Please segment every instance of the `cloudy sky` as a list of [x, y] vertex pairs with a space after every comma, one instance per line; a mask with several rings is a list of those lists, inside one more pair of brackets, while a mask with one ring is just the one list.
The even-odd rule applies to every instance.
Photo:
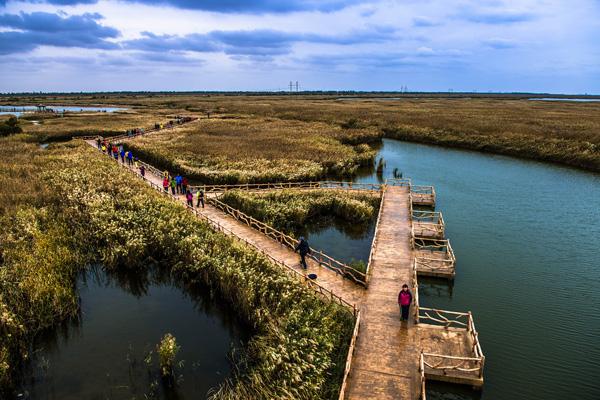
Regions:
[[400, 90], [405, 87], [412, 91], [523, 91], [569, 93], [600, 93], [600, 0], [466, 0], [462, 1], [444, 0], [149, 0], [32, 0], [24, 1], [0, 0], [0, 92], [22, 91], [201, 90], [284, 90], [290, 81], [298, 81], [302, 90]]

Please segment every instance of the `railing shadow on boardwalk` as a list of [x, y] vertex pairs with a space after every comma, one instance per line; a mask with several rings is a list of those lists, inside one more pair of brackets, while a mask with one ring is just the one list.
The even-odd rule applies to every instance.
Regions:
[[[384, 185], [328, 181], [318, 182], [277, 183], [197, 186], [192, 188], [216, 194], [235, 189], [258, 191], [289, 189], [297, 190], [328, 189], [373, 191], [381, 193], [381, 205], [366, 273], [362, 273], [319, 252], [313, 255], [313, 259], [323, 266], [359, 284], [368, 286], [369, 271], [378, 237], [377, 233], [383, 209], [383, 203], [388, 185], [408, 187], [411, 225], [412, 273], [412, 288], [414, 295], [413, 320], [419, 333], [420, 349], [417, 374], [420, 380], [419, 397], [425, 399], [425, 379], [432, 379], [460, 383], [467, 383], [477, 386], [483, 385], [483, 369], [485, 360], [471, 313], [463, 313], [419, 307], [417, 274], [437, 276], [455, 277], [455, 256], [447, 239], [441, 238], [416, 237], [413, 223], [415, 216], [433, 219], [435, 224], [445, 226], [441, 214], [433, 212], [421, 215], [413, 210], [413, 204], [435, 206], [435, 192], [432, 187], [418, 186], [414, 192], [410, 180], [406, 179], [386, 181]], [[224, 226], [218, 221], [192, 207], [186, 207], [191, 213], [206, 221], [215, 229], [221, 231], [254, 248], [324, 298], [341, 304], [356, 317], [354, 330], [346, 363], [340, 399], [344, 399], [352, 364], [356, 341], [360, 333], [361, 322], [359, 305], [351, 303], [283, 262], [274, 258], [267, 252]], [[295, 239], [223, 203], [214, 195], [206, 199], [217, 209], [289, 248], [293, 248], [296, 243]], [[163, 172], [142, 161], [137, 161], [150, 173], [158, 177], [162, 176]], [[177, 197], [166, 192], [157, 184], [147, 181], [157, 191], [177, 201]], [[138, 177], [138, 172], [124, 164], [118, 163]], [[97, 136], [81, 138], [90, 143]]]

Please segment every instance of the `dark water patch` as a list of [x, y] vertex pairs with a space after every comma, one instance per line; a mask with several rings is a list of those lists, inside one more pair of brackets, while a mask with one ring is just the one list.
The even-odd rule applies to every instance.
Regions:
[[[154, 269], [150, 272], [139, 271], [124, 274], [106, 273], [100, 268], [93, 268], [83, 274], [77, 283], [80, 295], [81, 309], [79, 317], [65, 323], [56, 329], [41, 334], [35, 341], [33, 358], [28, 370], [24, 372], [20, 399], [93, 399], [150, 398], [176, 400], [205, 398], [209, 389], [222, 383], [232, 373], [228, 355], [233, 348], [242, 346], [249, 338], [250, 332], [235, 316], [235, 312], [213, 295], [208, 289], [183, 287], [167, 274]], [[175, 386], [161, 379], [157, 363], [156, 345], [165, 333], [172, 333], [181, 347], [177, 360], [184, 363], [175, 368]]]
[[353, 224], [336, 219], [323, 219], [319, 218], [319, 220], [309, 222], [305, 228], [298, 232], [298, 236], [305, 236], [309, 242], [310, 246], [321, 251], [337, 260], [345, 263], [362, 262], [366, 264], [368, 260], [375, 229], [375, 221], [361, 224]]

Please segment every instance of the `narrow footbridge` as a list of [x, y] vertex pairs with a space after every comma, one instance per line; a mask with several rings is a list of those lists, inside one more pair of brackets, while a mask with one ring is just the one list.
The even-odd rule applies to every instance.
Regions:
[[[425, 399], [425, 384], [427, 379], [479, 386], [483, 384], [484, 357], [471, 313], [446, 311], [420, 307], [417, 276], [422, 275], [453, 279], [455, 275], [455, 257], [449, 241], [445, 238], [444, 223], [441, 213], [430, 210], [413, 210], [413, 206], [434, 208], [436, 195], [433, 187], [412, 185], [409, 179], [393, 180], [380, 184], [361, 184], [346, 182], [317, 182], [198, 186], [192, 187], [193, 191], [201, 189], [206, 193], [207, 205], [203, 208], [185, 206], [193, 215], [206, 221], [214, 228], [254, 248], [290, 274], [328, 300], [341, 304], [357, 318], [347, 358], [340, 399]], [[284, 190], [312, 190], [317, 189], [362, 190], [382, 197], [374, 238], [366, 272], [359, 271], [315, 249], [308, 260], [308, 270], [301, 269], [298, 256], [294, 251], [295, 239], [239, 211], [220, 201], [220, 195], [229, 190], [267, 191]], [[414, 299], [410, 321], [400, 322], [397, 296], [403, 284], [411, 286]], [[145, 181], [155, 189], [176, 201], [186, 204], [185, 196], [169, 194], [162, 189], [163, 172], [146, 163], [140, 162], [146, 167]], [[123, 163], [118, 164], [141, 178], [138, 171]], [[96, 148], [95, 137], [83, 137], [87, 143]], [[317, 279], [309, 279], [310, 274], [316, 275]], [[118, 140], [131, 140], [129, 136]]]

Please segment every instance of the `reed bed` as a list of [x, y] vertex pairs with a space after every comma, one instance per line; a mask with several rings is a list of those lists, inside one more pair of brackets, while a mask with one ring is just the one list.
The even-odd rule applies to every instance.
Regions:
[[354, 173], [360, 166], [372, 163], [375, 152], [366, 144], [354, 144], [363, 141], [362, 136], [377, 137], [377, 132], [370, 130], [350, 130], [321, 123], [308, 123], [265, 118], [240, 117], [235, 119], [214, 118], [201, 120], [191, 126], [183, 127], [173, 132], [164, 132], [128, 140], [128, 146], [148, 161], [164, 168], [177, 171], [207, 184], [223, 184], [314, 180], [329, 175], [348, 175]]
[[76, 136], [100, 135], [105, 136], [113, 136], [125, 133], [128, 129], [141, 128], [147, 129], [153, 127], [155, 123], [163, 123], [175, 115], [171, 110], [154, 109], [152, 110], [131, 110], [108, 113], [102, 112], [67, 112], [62, 116], [58, 114], [44, 113], [23, 114], [20, 120], [20, 125], [24, 132], [35, 136], [37, 141], [57, 141], [68, 140]]
[[319, 190], [298, 191], [294, 190], [282, 190], [260, 193], [237, 190], [227, 191], [219, 199], [225, 203], [281, 231], [296, 237], [307, 224], [315, 223], [322, 219], [336, 219], [343, 222], [356, 225], [366, 225], [376, 217], [380, 206], [380, 197], [369, 193], [362, 193], [323, 189]]
[[[45, 151], [28, 142], [28, 137], [20, 135], [0, 141], [1, 180], [8, 185], [0, 190], [15, 190], [2, 197], [0, 288], [0, 316], [2, 320], [0, 340], [0, 382], [5, 393], [9, 393], [20, 364], [30, 357], [28, 345], [37, 331], [51, 326], [78, 312], [77, 295], [74, 284], [77, 273], [89, 262], [100, 262], [108, 269], [145, 268], [145, 259], [151, 257], [164, 263], [179, 280], [213, 289], [221, 301], [229, 302], [255, 333], [237, 361], [237, 374], [214, 392], [212, 398], [287, 399], [337, 398], [345, 356], [353, 326], [353, 316], [340, 306], [326, 302], [255, 251], [212, 229], [204, 222], [194, 218], [181, 206], [160, 195], [84, 144], [73, 143], [52, 145]], [[15, 147], [24, 150], [19, 154], [10, 153]], [[5, 171], [19, 172], [16, 179]]]

